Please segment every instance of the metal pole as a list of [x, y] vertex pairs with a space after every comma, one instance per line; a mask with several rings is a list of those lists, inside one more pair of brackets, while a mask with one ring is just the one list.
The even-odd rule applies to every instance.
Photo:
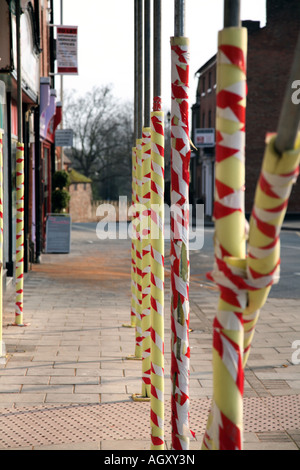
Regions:
[[[233, 281], [234, 276], [244, 276], [246, 255], [245, 220], [244, 210], [245, 162], [246, 84], [247, 28], [241, 28], [239, 19], [240, 1], [224, 1], [224, 29], [219, 32], [218, 39], [217, 96], [217, 110], [216, 133], [221, 136], [216, 145], [214, 214], [215, 226], [214, 246], [215, 256], [215, 267], [209, 276], [220, 289], [217, 312], [213, 324], [213, 398], [203, 442], [203, 449], [230, 450], [241, 449], [243, 444], [243, 395], [244, 373], [242, 361], [244, 338], [243, 311], [247, 303], [247, 292]], [[224, 49], [226, 52], [226, 60], [220, 60]], [[225, 109], [231, 110], [231, 116], [223, 113]], [[228, 194], [234, 194], [235, 198], [228, 198]], [[239, 107], [234, 106], [238, 101]], [[226, 425], [219, 424], [223, 421]]]
[[145, 0], [144, 9], [144, 126], [149, 128], [150, 124], [151, 102], [150, 103], [151, 91], [151, 80], [150, 76], [151, 62], [150, 56], [151, 52], [150, 37], [151, 39], [151, 9], [150, 0]]
[[18, 141], [21, 143], [23, 139], [22, 130], [22, 82], [21, 59], [21, 29], [20, 25], [21, 7], [21, 0], [16, 0], [16, 31], [17, 39], [16, 37], [17, 47], [17, 102], [18, 124]]
[[[137, 205], [135, 212], [133, 227], [135, 231], [135, 265], [136, 273], [134, 277], [136, 292], [136, 296], [135, 300], [136, 306], [136, 318], [135, 322], [136, 330], [135, 354], [133, 358], [138, 359], [142, 359], [142, 326], [141, 322], [142, 314], [142, 245], [140, 235], [140, 228], [141, 212], [138, 207], [142, 199], [142, 145], [143, 123], [143, 19], [143, 0], [135, 0], [136, 40], [136, 58], [135, 62], [136, 66], [135, 81], [135, 104], [136, 130], [135, 153], [135, 158], [136, 166], [134, 175], [136, 191], [135, 194], [135, 202]], [[134, 400], [137, 394], [133, 394]]]
[[134, 147], [136, 144], [136, 140], [138, 137], [138, 64], [139, 60], [138, 53], [138, 0], [135, 0], [134, 5]]
[[143, 0], [138, 0], [138, 130], [137, 128], [138, 139], [142, 139], [143, 117]]
[[240, 18], [240, 0], [225, 0], [224, 3], [224, 26], [225, 28], [230, 27], [240, 27], [241, 23]]
[[164, 191], [165, 187], [164, 178], [164, 114], [161, 110], [161, 0], [154, 0], [153, 75], [153, 110], [151, 117], [151, 211], [157, 217], [151, 217], [151, 251], [151, 299], [151, 392], [150, 400], [151, 404], [151, 450], [164, 450], [164, 253]]
[[3, 284], [2, 280], [3, 272], [3, 151], [2, 130], [0, 130], [0, 209], [1, 213], [0, 218], [0, 281], [1, 279], [0, 286], [0, 356], [1, 358], [5, 357], [5, 344], [3, 341]]
[[143, 205], [143, 210], [140, 215], [140, 229], [142, 257], [142, 360], [142, 397], [146, 399], [150, 399], [151, 388], [150, 384], [151, 364], [150, 350], [151, 346], [151, 299], [150, 295], [151, 273], [150, 228], [151, 214], [151, 175], [151, 145], [151, 136], [150, 119], [151, 107], [150, 98], [151, 94], [150, 63], [151, 62], [150, 53], [151, 49], [150, 40], [151, 35], [150, 0], [144, 0], [144, 119], [142, 137], [142, 180], [141, 201]]
[[275, 147], [278, 153], [281, 154], [286, 150], [291, 150], [294, 146], [295, 141], [300, 121], [300, 104], [294, 103], [291, 96], [294, 90], [293, 86], [293, 82], [300, 79], [300, 33], [299, 35], [290, 76], [287, 85], [286, 91], [280, 116], [278, 125], [277, 136], [275, 140]]
[[[62, 116], [60, 126], [61, 129], [63, 129], [63, 106], [64, 108], [63, 101], [64, 97], [63, 88], [63, 75], [61, 75], [60, 78], [60, 97], [62, 109]], [[60, 22], [62, 26], [63, 24], [63, 0], [60, 0]], [[61, 147], [60, 167], [61, 171], [64, 167], [63, 158], [64, 153], [63, 152], [63, 147]]]
[[175, 37], [184, 37], [185, 35], [185, 8], [186, 10], [185, 0], [175, 0], [175, 22], [174, 27]]
[[154, 70], [153, 71], [153, 77], [154, 81], [153, 88], [154, 97], [161, 97], [161, 0], [154, 0], [154, 47], [153, 66]]
[[21, 0], [16, 0], [16, 31], [17, 53], [17, 102], [18, 124], [18, 140], [16, 156], [16, 195], [17, 199], [16, 208], [16, 269], [15, 276], [16, 280], [15, 285], [16, 292], [15, 311], [15, 321], [14, 325], [21, 326], [25, 326], [23, 323], [23, 287], [24, 265], [24, 151], [22, 127], [22, 96], [21, 43], [21, 23], [20, 19], [21, 15]]
[[189, 125], [189, 98], [188, 94], [189, 84], [189, 39], [185, 37], [185, 1], [175, 0], [175, 37], [171, 37], [171, 74], [172, 90], [171, 113], [171, 249], [170, 253], [171, 259], [171, 284], [172, 288], [171, 303], [171, 327], [172, 331], [171, 340], [172, 355], [171, 366], [171, 379], [172, 383], [171, 402], [172, 449], [179, 450], [188, 450], [190, 437], [189, 428], [189, 320], [190, 316], [189, 297], [189, 195], [189, 175], [190, 156]]

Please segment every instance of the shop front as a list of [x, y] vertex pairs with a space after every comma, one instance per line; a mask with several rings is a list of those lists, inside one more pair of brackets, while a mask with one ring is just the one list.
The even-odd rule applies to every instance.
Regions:
[[[0, 117], [3, 134], [3, 234], [4, 239], [3, 246], [3, 273], [8, 283], [14, 277], [16, 253], [16, 149], [19, 138], [18, 131], [18, 93], [17, 46], [17, 33], [16, 18], [13, 6], [15, 2], [8, 2], [4, 0], [0, 0], [0, 55], [1, 59], [0, 66]], [[31, 202], [33, 189], [32, 172], [33, 159], [35, 148], [34, 119], [33, 120], [34, 111], [39, 102], [39, 52], [38, 37], [36, 27], [36, 19], [31, 2], [22, 2], [23, 12], [21, 16], [20, 34], [21, 44], [21, 64], [22, 86], [20, 99], [22, 103], [22, 139], [24, 146], [25, 165], [24, 170], [24, 271], [29, 270], [30, 260], [30, 249], [32, 210]]]

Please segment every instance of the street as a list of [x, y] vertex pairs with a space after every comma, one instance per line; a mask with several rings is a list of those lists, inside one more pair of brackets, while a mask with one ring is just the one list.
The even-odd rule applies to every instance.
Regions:
[[[275, 298], [282, 298], [300, 299], [300, 268], [299, 264], [300, 248], [300, 231], [283, 229], [280, 236], [281, 242], [281, 260], [280, 281], [271, 288], [270, 297]], [[206, 273], [212, 269], [214, 260], [214, 254], [213, 239], [214, 231], [213, 227], [204, 227], [204, 233], [202, 228], [199, 229], [199, 239], [202, 246], [202, 236], [203, 238], [203, 246], [199, 249], [190, 249], [190, 260], [191, 280], [192, 286], [199, 284], [207, 284]], [[94, 243], [96, 235], [96, 231], [97, 223], [87, 223], [83, 224], [77, 223], [72, 225], [75, 232], [83, 231], [81, 233], [89, 234], [87, 243]], [[166, 269], [170, 270], [169, 261], [170, 240], [166, 238], [165, 247]], [[115, 231], [119, 234], [118, 224]], [[169, 235], [169, 227], [166, 227], [166, 231]], [[123, 229], [123, 237], [125, 232]]]

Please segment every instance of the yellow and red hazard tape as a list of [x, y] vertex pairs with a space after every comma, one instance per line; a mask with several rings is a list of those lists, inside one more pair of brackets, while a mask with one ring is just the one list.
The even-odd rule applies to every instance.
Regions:
[[190, 309], [189, 304], [189, 250], [188, 246], [189, 230], [189, 214], [188, 210], [189, 198], [189, 181], [190, 177], [189, 166], [190, 162], [189, 113], [189, 39], [181, 37], [175, 37], [171, 39], [172, 79], [171, 132], [171, 250], [170, 254], [171, 260], [171, 330], [172, 334], [171, 349], [171, 380], [172, 384], [171, 407], [172, 441], [172, 448], [176, 450], [187, 450], [189, 446], [189, 440], [191, 435], [189, 427], [189, 365], [190, 361], [189, 330]]
[[279, 281], [280, 271], [280, 233], [293, 185], [296, 181], [299, 173], [300, 149], [300, 136], [295, 143], [295, 149], [285, 152], [279, 156], [274, 148], [275, 136], [267, 143], [259, 181], [257, 187], [250, 221], [247, 264], [247, 281], [249, 288], [248, 303], [244, 313], [244, 327], [245, 331], [244, 346], [244, 366], [246, 364], [260, 310], [264, 305], [273, 284]]
[[141, 319], [143, 340], [142, 347], [142, 397], [150, 398], [150, 386], [151, 364], [150, 350], [151, 346], [151, 310], [150, 312], [151, 304], [151, 243], [150, 239], [151, 219], [151, 128], [144, 127], [142, 135], [142, 199], [143, 209], [141, 215], [141, 228], [140, 232], [142, 240], [142, 315]]
[[17, 208], [16, 231], [16, 299], [15, 320], [15, 324], [21, 326], [23, 325], [23, 287], [24, 265], [24, 146], [21, 142], [17, 144], [16, 165], [16, 186]]
[[135, 358], [142, 358], [142, 344], [143, 340], [142, 325], [142, 273], [143, 269], [142, 264], [142, 250], [141, 227], [141, 210], [140, 210], [142, 203], [142, 139], [137, 139], [136, 144], [136, 208], [136, 220], [135, 218], [136, 227], [135, 234], [136, 238], [135, 242], [136, 250], [136, 296], [137, 300], [136, 311], [136, 333]]
[[132, 199], [131, 203], [132, 207], [132, 221], [131, 252], [131, 305], [130, 326], [135, 328], [136, 324], [136, 318], [137, 300], [136, 291], [137, 287], [136, 282], [136, 257], [135, 222], [135, 206], [137, 197], [136, 192], [136, 147], [132, 147]]
[[2, 281], [3, 263], [3, 150], [2, 131], [0, 131], [0, 281], [1, 279], [0, 286], [0, 349], [0, 357], [2, 353], [2, 341], [3, 319], [3, 285]]
[[151, 450], [164, 450], [164, 114], [161, 110], [159, 97], [154, 100], [154, 109], [151, 115], [151, 235], [151, 343]]
[[242, 448], [243, 388], [244, 381], [243, 360], [243, 312], [246, 306], [247, 292], [234, 282], [235, 277], [245, 277], [246, 242], [244, 209], [245, 159], [245, 131], [247, 28], [227, 28], [219, 32], [219, 41], [217, 67], [217, 96], [215, 200], [214, 209], [215, 231], [215, 266], [209, 277], [219, 286], [220, 296], [217, 315], [214, 321], [213, 344], [213, 394], [212, 407], [203, 441], [203, 449], [233, 450]]
[[[217, 105], [216, 188], [214, 215], [216, 228], [215, 247], [215, 268], [209, 276], [220, 288], [220, 298], [218, 312], [214, 321], [213, 352], [214, 392], [212, 405], [203, 442], [202, 449], [238, 450], [242, 448], [242, 407], [244, 372], [260, 309], [264, 305], [272, 285], [278, 281], [280, 261], [279, 234], [293, 184], [298, 176], [299, 164], [299, 138], [294, 150], [278, 155], [274, 148], [275, 135], [267, 145], [250, 221], [247, 257], [245, 251], [246, 225], [243, 208], [244, 176], [244, 146], [246, 87], [245, 79], [246, 67], [246, 32], [241, 28], [228, 28], [219, 34]], [[235, 82], [240, 74], [239, 84]]]

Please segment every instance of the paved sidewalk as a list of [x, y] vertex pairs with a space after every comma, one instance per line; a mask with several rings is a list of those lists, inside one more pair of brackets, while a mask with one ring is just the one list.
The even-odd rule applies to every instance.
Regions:
[[[149, 404], [132, 402], [131, 394], [141, 392], [141, 362], [127, 359], [134, 353], [134, 329], [122, 326], [130, 321], [130, 242], [122, 240], [99, 241], [91, 226], [74, 226], [72, 234], [71, 254], [65, 255], [43, 255], [41, 265], [33, 265], [33, 269], [26, 277], [24, 291], [24, 322], [29, 323], [26, 327], [10, 326], [14, 321], [14, 295], [6, 294], [3, 335], [7, 351], [6, 362], [0, 365], [0, 449], [45, 450], [123, 450], [150, 449]], [[300, 448], [300, 364], [292, 364], [300, 360], [300, 329], [299, 300], [287, 299], [268, 299], [257, 327], [253, 348], [245, 375], [244, 430], [245, 449], [265, 449], [296, 450]], [[191, 443], [191, 449], [200, 449], [211, 400], [212, 386], [211, 352], [212, 324], [218, 297], [217, 291], [213, 285], [192, 275], [190, 288], [191, 310], [191, 330], [190, 339], [191, 351], [190, 410], [192, 430], [196, 432], [196, 440]], [[166, 374], [166, 449], [170, 449], [170, 387], [169, 378], [170, 362], [169, 273], [167, 261], [166, 266], [165, 368]]]

